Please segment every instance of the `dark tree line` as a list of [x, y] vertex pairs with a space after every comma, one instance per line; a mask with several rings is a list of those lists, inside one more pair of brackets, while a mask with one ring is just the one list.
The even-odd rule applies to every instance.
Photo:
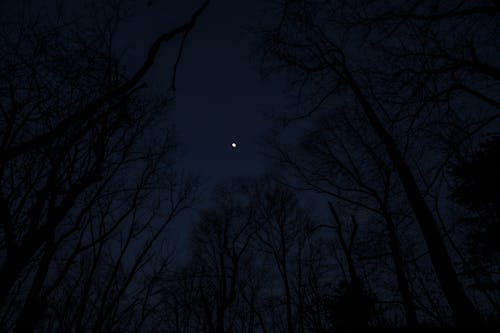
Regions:
[[141, 92], [145, 87], [142, 80], [154, 63], [161, 46], [175, 38], [185, 38], [208, 3], [204, 3], [186, 23], [168, 30], [153, 42], [142, 65], [134, 73], [128, 73], [116, 55], [113, 36], [124, 9], [121, 2], [110, 2], [96, 9], [85, 26], [75, 20], [58, 17], [52, 21], [41, 13], [32, 20], [28, 12], [24, 20], [2, 26], [0, 54], [0, 134], [0, 220], [0, 330], [18, 332], [44, 331], [81, 332], [141, 331], [156, 307], [158, 282], [170, 260], [161, 245], [165, 228], [180, 212], [192, 206], [197, 183], [174, 168], [176, 145], [163, 114], [170, 98], [148, 98]]
[[179, 48], [172, 65], [172, 91], [184, 43], [210, 1], [205, 1], [186, 23], [166, 31], [153, 42], [137, 71], [129, 72], [116, 54], [114, 35], [128, 4], [124, 1], [96, 2], [99, 10], [84, 21], [25, 17], [21, 22], [2, 22], [0, 40], [0, 332], [256, 332], [273, 333], [464, 330], [494, 331], [500, 327], [500, 142], [498, 134], [500, 109], [499, 17], [500, 5], [498, 1], [285, 0], [271, 3], [261, 26], [254, 28], [260, 43], [263, 75], [284, 75], [290, 102], [285, 113], [274, 115], [284, 125], [267, 137], [263, 152], [276, 163], [276, 169], [261, 177], [228, 181], [215, 187], [208, 207], [198, 213], [189, 236], [188, 260], [179, 263], [165, 240], [168, 225], [183, 211], [194, 207], [199, 183], [176, 167], [177, 145], [165, 113], [173, 96], [150, 96], [143, 82], [164, 44], [177, 41]]
[[[280, 16], [278, 22], [262, 28], [265, 71], [286, 71], [290, 76], [290, 90], [296, 97], [297, 117], [286, 115], [285, 121], [323, 113], [321, 129], [312, 133], [306, 141], [305, 153], [316, 160], [291, 158], [289, 152], [279, 148], [275, 151], [282, 162], [291, 166], [300, 179], [314, 190], [332, 195], [342, 200], [373, 210], [367, 202], [374, 200], [387, 223], [395, 267], [409, 325], [417, 323], [398, 257], [391, 205], [391, 187], [396, 187], [405, 200], [399, 204], [407, 206], [406, 213], [419, 229], [440, 288], [457, 324], [463, 327], [477, 327], [485, 324], [480, 309], [472, 301], [459, 276], [451, 250], [464, 259], [451, 236], [443, 218], [443, 193], [450, 193], [447, 178], [450, 161], [461, 158], [466, 146], [478, 141], [486, 129], [495, 127], [498, 116], [498, 60], [491, 54], [498, 50], [498, 2], [429, 1], [391, 4], [380, 1], [286, 1], [275, 10]], [[377, 166], [379, 185], [369, 180], [367, 164]], [[498, 312], [496, 301], [488, 294], [488, 298]], [[353, 130], [346, 134], [346, 127]]]

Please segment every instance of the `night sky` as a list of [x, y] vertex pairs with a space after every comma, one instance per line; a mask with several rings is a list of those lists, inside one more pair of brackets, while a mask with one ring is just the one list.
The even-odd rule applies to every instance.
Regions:
[[[261, 79], [257, 49], [257, 37], [249, 30], [257, 25], [269, 3], [264, 0], [254, 1], [241, 1], [223, 0], [213, 2], [202, 15], [187, 40], [177, 76], [175, 101], [169, 111], [181, 147], [182, 157], [179, 163], [180, 167], [200, 178], [200, 200], [196, 209], [181, 215], [173, 222], [167, 235], [176, 251], [178, 260], [185, 258], [190, 229], [198, 217], [198, 212], [209, 204], [213, 186], [224, 181], [244, 177], [257, 176], [269, 170], [271, 162], [261, 154], [263, 139], [270, 129], [277, 125], [270, 116], [280, 111], [284, 100], [284, 82], [276, 78]], [[174, 24], [181, 24], [189, 18], [201, 2], [191, 1], [154, 1], [151, 6], [138, 6], [139, 14], [127, 24], [122, 35], [125, 48], [129, 48], [130, 65], [143, 59], [144, 52], [157, 35]], [[162, 92], [169, 87], [171, 69], [179, 40], [174, 44], [167, 45], [146, 80], [153, 91]], [[230, 147], [234, 141], [237, 145], [236, 150]], [[169, 10], [178, 14], [168, 16]]]
[[[272, 125], [268, 115], [280, 108], [282, 86], [279, 82], [260, 79], [259, 65], [256, 53], [256, 37], [247, 30], [251, 25], [255, 25], [265, 5], [265, 1], [236, 1], [224, 0], [211, 3], [188, 38], [179, 69], [175, 103], [170, 111], [184, 154], [182, 163], [185, 168], [200, 176], [204, 184], [209, 186], [222, 180], [234, 177], [256, 175], [262, 173], [267, 167], [265, 159], [258, 153], [260, 139]], [[136, 59], [140, 59], [151, 40], [167, 27], [185, 21], [199, 5], [200, 1], [184, 1], [178, 2], [154, 1], [150, 7], [145, 6], [138, 16], [127, 26], [125, 44], [133, 48], [131, 64]], [[166, 47], [157, 64], [150, 74], [150, 86], [159, 91], [170, 86], [169, 67], [172, 63], [172, 54], [166, 52], [176, 49]], [[230, 145], [233, 141], [237, 143], [237, 150], [231, 149]], [[172, 21], [169, 11], [175, 12], [176, 21]]]
[[[201, 209], [209, 204], [212, 189], [217, 183], [236, 178], [260, 175], [269, 169], [270, 163], [260, 152], [263, 137], [275, 124], [269, 116], [279, 111], [283, 103], [283, 82], [276, 78], [266, 79], [261, 78], [257, 50], [257, 37], [249, 31], [257, 25], [269, 3], [263, 0], [255, 1], [242, 1], [222, 0], [211, 3], [201, 16], [188, 37], [177, 72], [175, 100], [167, 109], [180, 149], [179, 169], [200, 178], [200, 200], [196, 208]], [[184, 1], [128, 1], [129, 16], [122, 21], [115, 38], [116, 53], [120, 55], [128, 71], [132, 73], [141, 65], [152, 42], [162, 33], [189, 20], [192, 14], [200, 5], [201, 1], [188, 0]], [[165, 94], [171, 86], [172, 70], [180, 41], [177, 37], [172, 42], [163, 45], [156, 63], [143, 80], [148, 86], [147, 94], [154, 96]], [[174, 220], [167, 235], [180, 256], [183, 252], [193, 220], [197, 219], [197, 210], [191, 210]], [[52, 2], [31, 0], [23, 2], [22, 6], [16, 1], [3, 2], [3, 13], [15, 14], [21, 8], [35, 11], [49, 7], [48, 12], [53, 13]], [[87, 12], [80, 1], [63, 2], [62, 7], [67, 14], [78, 17]], [[236, 150], [230, 147], [234, 141], [237, 145]]]
[[[411, 329], [433, 324], [486, 324], [468, 296], [481, 294], [486, 285], [479, 274], [483, 258], [472, 249], [490, 241], [480, 223], [494, 224], [499, 218], [497, 185], [484, 192], [485, 184], [498, 182], [498, 134], [500, 65], [494, 56], [498, 14], [484, 28], [471, 18], [470, 32], [479, 31], [466, 43], [455, 35], [465, 34], [455, 17], [480, 14], [488, 17], [490, 7], [500, 14], [498, 0], [476, 7], [460, 0], [455, 8], [437, 2], [415, 2], [408, 14], [402, 2], [256, 1], [226, 0], [211, 1], [189, 32], [179, 64], [175, 67], [182, 36], [162, 44], [152, 66], [138, 83], [128, 79], [144, 64], [151, 46], [163, 33], [188, 22], [203, 0], [121, 0], [124, 15], [111, 43], [112, 57], [73, 46], [71, 30], [57, 26], [73, 58], [49, 54], [48, 69], [28, 66], [37, 61], [36, 45], [48, 45], [35, 28], [25, 67], [23, 47], [0, 48], [7, 61], [0, 74], [10, 78], [1, 83], [3, 141], [0, 162], [3, 189], [0, 194], [0, 240], [0, 307], [8, 299], [11, 305], [26, 296], [15, 324], [21, 333], [30, 312], [43, 314], [54, 289], [45, 286], [60, 257], [65, 286], [60, 293], [69, 300], [87, 275], [90, 286], [103, 287], [96, 277], [110, 278], [102, 302], [96, 328], [111, 314], [107, 294], [124, 270], [144, 274], [130, 286], [153, 286], [170, 273], [162, 293], [181, 292], [183, 282], [194, 281], [186, 304], [200, 300], [208, 320], [215, 310], [219, 326], [236, 299], [245, 315], [262, 300], [260, 312], [273, 320], [273, 329], [278, 329], [286, 311], [288, 333], [311, 313], [340, 326], [384, 328], [406, 323]], [[0, 2], [0, 19], [3, 24], [37, 16], [51, 28], [58, 16], [77, 19], [76, 29], [86, 37], [85, 28], [101, 18], [89, 0], [7, 0]], [[169, 127], [150, 125], [144, 134], [139, 126], [150, 114], [142, 106], [173, 97], [165, 109]], [[171, 169], [169, 150], [166, 164], [149, 144], [149, 139], [170, 138], [171, 132], [179, 149]], [[37, 75], [50, 82], [63, 82], [46, 100], [61, 96], [61, 85], [70, 91], [53, 105], [42, 101]], [[67, 67], [51, 64], [81, 58], [90, 62], [98, 74], [82, 72], [78, 60]], [[499, 312], [499, 306], [484, 292], [474, 303]], [[286, 127], [275, 116], [285, 115], [288, 121], [301, 112], [310, 114]], [[199, 193], [194, 190], [180, 175], [191, 175], [199, 181]], [[280, 72], [263, 78], [261, 60]], [[274, 2], [282, 11], [281, 22], [269, 12]], [[266, 33], [256, 31], [270, 18], [272, 28]], [[74, 89], [80, 92], [78, 103], [68, 104]], [[484, 262], [498, 257], [497, 242]], [[78, 261], [77, 278], [65, 276]], [[125, 277], [123, 291], [117, 292], [117, 305], [129, 286]], [[267, 139], [276, 132], [280, 139], [266, 146]], [[280, 300], [279, 287], [282, 278], [286, 297]], [[498, 261], [489, 267], [498, 278]], [[131, 99], [142, 82], [148, 86]], [[11, 82], [30, 92], [25, 97]], [[91, 287], [84, 286], [83, 295], [92, 295]], [[176, 303], [166, 313], [183, 309]], [[19, 108], [17, 98], [30, 100]], [[284, 308], [271, 314], [266, 307]], [[93, 302], [84, 298], [82, 310]], [[86, 319], [76, 314], [81, 328]], [[95, 6], [114, 3], [95, 0]], [[214, 293], [213, 306], [205, 296]], [[176, 90], [171, 91], [174, 69]], [[500, 322], [493, 314], [492, 327]], [[493, 295], [499, 296], [498, 280]], [[266, 302], [276, 296], [276, 305]]]
[[[259, 72], [259, 63], [256, 46], [257, 38], [248, 30], [257, 24], [267, 1], [239, 1], [224, 0], [212, 2], [202, 15], [187, 40], [177, 75], [175, 100], [169, 111], [180, 144], [182, 157], [179, 163], [180, 167], [200, 178], [200, 200], [198, 208], [205, 207], [209, 202], [213, 185], [236, 178], [260, 175], [269, 169], [270, 163], [260, 152], [263, 136], [276, 124], [270, 119], [270, 115], [279, 111], [283, 101], [283, 82], [277, 79], [262, 79]], [[138, 5], [136, 17], [127, 22], [120, 37], [127, 52], [128, 62], [132, 68], [135, 63], [142, 61], [145, 51], [157, 35], [175, 24], [183, 24], [199, 5], [200, 1], [154, 1], [150, 7]], [[170, 87], [171, 70], [179, 39], [173, 43], [165, 46], [146, 81], [152, 90], [161, 93]], [[192, 223], [198, 216], [196, 211], [190, 211], [175, 220], [167, 236], [172, 240], [180, 258], [184, 251]], [[237, 145], [236, 150], [230, 147], [234, 141]], [[169, 12], [179, 13], [172, 16]]]
[[[185, 169], [201, 177], [207, 188], [222, 180], [235, 177], [258, 175], [268, 167], [265, 160], [258, 152], [260, 139], [273, 124], [268, 115], [275, 112], [281, 107], [283, 84], [277, 80], [264, 80], [260, 77], [256, 43], [258, 39], [248, 30], [257, 24], [266, 5], [266, 1], [237, 1], [223, 0], [213, 2], [201, 16], [195, 28], [188, 37], [177, 74], [175, 101], [168, 109], [183, 155], [180, 162]], [[129, 1], [129, 17], [125, 18], [118, 29], [115, 39], [118, 54], [124, 59], [123, 63], [131, 73], [143, 62], [151, 42], [159, 35], [174, 26], [185, 23], [199, 6], [201, 1], [187, 0], [183, 1]], [[178, 49], [180, 38], [176, 38], [172, 43], [164, 44], [154, 66], [144, 80], [148, 85], [148, 92], [162, 94], [170, 88], [172, 68]], [[53, 2], [33, 1], [7, 1], [2, 3], [1, 12], [12, 15], [22, 8], [35, 11], [52, 6]], [[78, 16], [85, 11], [81, 1], [64, 1], [63, 7], [67, 14]], [[233, 141], [238, 145], [236, 150], [230, 148]]]
[[[180, 215], [170, 226], [170, 230], [166, 235], [178, 252], [178, 259], [185, 253], [188, 236], [194, 220], [198, 219], [198, 211], [209, 204], [212, 190], [215, 184], [236, 178], [260, 175], [269, 169], [270, 163], [259, 152], [263, 137], [274, 124], [269, 115], [280, 109], [283, 99], [283, 83], [278, 79], [262, 79], [259, 72], [259, 62], [257, 52], [257, 37], [249, 31], [257, 25], [266, 7], [266, 0], [250, 1], [221, 0], [212, 2], [203, 13], [187, 39], [177, 73], [175, 99], [167, 108], [170, 125], [174, 127], [176, 141], [179, 145], [180, 157], [176, 162], [178, 169], [199, 178], [200, 182], [199, 200], [196, 209]], [[145, 1], [123, 1], [128, 14], [120, 23], [113, 41], [115, 50], [129, 74], [135, 72], [143, 62], [152, 43], [159, 35], [190, 20], [193, 13], [203, 1], [195, 0], [169, 1]], [[92, 21], [92, 9], [87, 6], [93, 1], [78, 1], [5, 0], [0, 3], [0, 16], [8, 23], [11, 18], [19, 19], [24, 15], [42, 13], [49, 22], [54, 22], [59, 10], [68, 18], [77, 18], [84, 25]], [[172, 70], [179, 48], [180, 38], [178, 37], [169, 43], [163, 44], [153, 67], [142, 81], [148, 85], [145, 96], [169, 95], [172, 77]], [[230, 146], [233, 142], [237, 144], [236, 150]]]

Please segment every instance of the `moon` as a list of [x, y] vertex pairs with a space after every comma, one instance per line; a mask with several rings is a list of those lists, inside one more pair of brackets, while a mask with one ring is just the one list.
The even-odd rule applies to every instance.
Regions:
[[234, 141], [232, 144], [231, 142], [231, 147], [234, 149], [236, 149], [237, 145]]

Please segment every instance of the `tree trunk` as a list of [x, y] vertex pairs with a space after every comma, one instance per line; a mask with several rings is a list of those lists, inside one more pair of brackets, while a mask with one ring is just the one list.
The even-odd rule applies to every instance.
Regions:
[[415, 307], [409, 285], [404, 268], [403, 260], [400, 253], [398, 235], [397, 237], [396, 227], [389, 213], [384, 210], [384, 216], [388, 225], [389, 239], [389, 244], [394, 265], [398, 286], [400, 291], [404, 309], [405, 309], [405, 315], [408, 327], [416, 327], [418, 324]]
[[357, 83], [351, 75], [351, 73], [345, 68], [343, 75], [355, 96], [374, 131], [385, 147], [394, 167], [395, 167], [408, 199], [424, 237], [430, 256], [433, 266], [444, 294], [451, 308], [457, 324], [468, 327], [474, 327], [484, 322], [479, 313], [466, 294], [458, 278], [438, 228], [434, 217], [419, 189], [415, 179], [409, 167], [403, 157], [394, 139], [383, 126], [375, 111]]
[[34, 331], [37, 323], [41, 316], [43, 311], [44, 311], [43, 306], [45, 303], [45, 297], [41, 295], [42, 288], [49, 270], [49, 266], [52, 260], [53, 255], [55, 251], [55, 243], [52, 235], [46, 244], [44, 253], [41, 259], [30, 290], [20, 315], [17, 320], [16, 324], [15, 333], [28, 333]]

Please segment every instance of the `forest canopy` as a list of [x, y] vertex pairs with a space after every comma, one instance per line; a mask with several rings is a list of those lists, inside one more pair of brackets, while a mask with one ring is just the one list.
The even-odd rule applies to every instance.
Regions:
[[[0, 332], [260, 332], [269, 333], [344, 332], [497, 331], [500, 327], [500, 61], [500, 2], [492, 1], [285, 0], [266, 3], [258, 22], [246, 30], [255, 41], [262, 78], [277, 78], [285, 83], [286, 104], [267, 119], [275, 128], [261, 140], [261, 152], [274, 166], [261, 175], [221, 181], [207, 192], [199, 178], [182, 168], [181, 142], [174, 132], [175, 123], [169, 115], [179, 89], [189, 91], [189, 85], [175, 86], [191, 36], [214, 18], [210, 1], [203, 1], [178, 25], [167, 26], [144, 50], [140, 63], [131, 64], [120, 54], [116, 29], [132, 13], [127, 0], [94, 0], [85, 17], [65, 17], [27, 10], [24, 15], [8, 18], [2, 14], [0, 25]], [[144, 79], [158, 68], [168, 52], [170, 60], [162, 94], [153, 93]], [[185, 212], [190, 212], [186, 235], [172, 235], [169, 227]], [[174, 237], [188, 239], [183, 258], [170, 247]], [[197, 54], [200, 62], [206, 61], [201, 48]], [[154, 1], [142, 5], [154, 9]]]

